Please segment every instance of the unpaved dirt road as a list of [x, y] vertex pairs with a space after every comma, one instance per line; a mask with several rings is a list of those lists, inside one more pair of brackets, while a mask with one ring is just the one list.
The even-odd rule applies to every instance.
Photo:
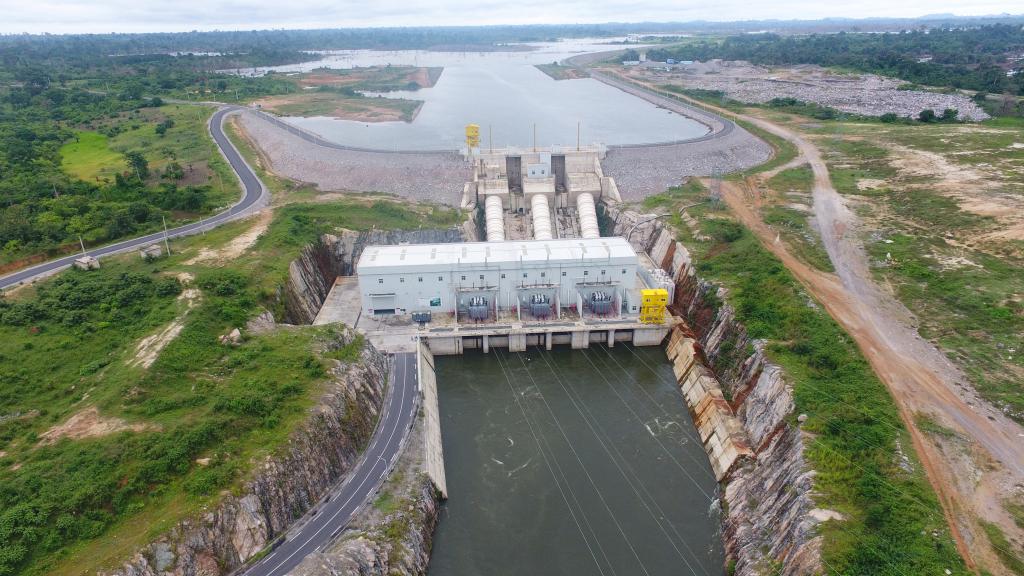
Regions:
[[[1024, 483], [1024, 429], [980, 398], [957, 367], [932, 344], [920, 338], [913, 326], [913, 317], [905, 307], [873, 281], [867, 256], [856, 233], [858, 222], [832, 184], [827, 167], [816, 147], [793, 131], [757, 117], [736, 114], [708, 105], [718, 113], [740, 118], [795, 144], [801, 157], [786, 165], [810, 164], [814, 174], [813, 209], [824, 244], [837, 273], [822, 273], [792, 256], [748, 202], [755, 204], [756, 188], [752, 183], [722, 182], [723, 198], [741, 219], [852, 336], [894, 398], [926, 472], [943, 505], [943, 511], [961, 554], [972, 568], [980, 566], [995, 574], [1008, 574], [981, 529], [979, 519], [998, 524], [1011, 539], [1020, 541], [1022, 534], [1001, 503]], [[964, 439], [964, 446], [959, 448], [921, 432], [914, 421], [917, 413], [926, 414]]]

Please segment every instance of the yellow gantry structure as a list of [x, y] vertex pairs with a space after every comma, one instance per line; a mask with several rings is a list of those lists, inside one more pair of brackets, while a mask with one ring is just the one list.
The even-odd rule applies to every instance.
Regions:
[[469, 149], [477, 148], [479, 145], [479, 125], [475, 124], [467, 124], [465, 128], [465, 140]]
[[641, 289], [641, 307], [639, 319], [641, 323], [650, 324], [660, 324], [664, 323], [668, 299], [668, 292], [664, 289]]

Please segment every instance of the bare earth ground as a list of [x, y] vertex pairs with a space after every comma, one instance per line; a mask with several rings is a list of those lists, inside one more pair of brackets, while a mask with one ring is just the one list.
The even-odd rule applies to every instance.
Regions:
[[297, 115], [328, 116], [336, 118], [364, 122], [385, 122], [406, 120], [406, 114], [394, 105], [397, 101], [380, 98], [354, 98], [334, 93], [311, 92], [262, 98], [255, 102], [264, 110], [280, 115], [295, 115], [296, 110], [316, 110], [316, 113], [303, 113]]
[[103, 436], [126, 430], [137, 432], [147, 430], [151, 425], [138, 423], [130, 424], [118, 418], [101, 416], [96, 406], [91, 406], [73, 415], [65, 422], [51, 428], [39, 436], [41, 445], [53, 444], [62, 438], [68, 438], [74, 440], [91, 437]]
[[990, 191], [997, 187], [992, 185], [995, 178], [978, 168], [971, 168], [951, 162], [942, 155], [928, 151], [890, 144], [888, 148], [892, 154], [891, 163], [902, 172], [923, 177], [941, 176], [932, 186], [935, 190], [956, 200], [961, 209], [974, 214], [993, 217], [1000, 223], [999, 229], [984, 235], [978, 241], [1024, 240], [1024, 196]]
[[[970, 566], [981, 566], [995, 574], [1007, 573], [980, 527], [979, 519], [997, 524], [1013, 540], [1022, 541], [1022, 532], [1002, 506], [1002, 501], [1015, 494], [1017, 486], [1024, 485], [1024, 428], [981, 399], [949, 359], [915, 332], [912, 314], [890, 294], [874, 283], [865, 252], [857, 233], [858, 220], [831, 183], [828, 169], [816, 147], [793, 131], [755, 116], [735, 115], [795, 144], [800, 156], [788, 165], [810, 164], [814, 174], [813, 209], [826, 248], [837, 274], [822, 273], [792, 256], [751, 205], [756, 203], [758, 182], [722, 182], [722, 196], [739, 217], [794, 274], [852, 336], [892, 394], [926, 472], [943, 505], [943, 510], [961, 554]], [[926, 414], [961, 437], [966, 445], [958, 448], [949, 441], [939, 441], [919, 430], [914, 419], [917, 413]], [[730, 115], [728, 110], [718, 109], [721, 114]]]
[[270, 224], [273, 216], [273, 209], [267, 208], [258, 212], [247, 220], [253, 220], [250, 228], [241, 234], [235, 237], [226, 244], [218, 248], [202, 247], [197, 255], [184, 262], [185, 265], [192, 265], [200, 263], [225, 263], [239, 256], [255, 244], [259, 237], [266, 231]]
[[133, 358], [127, 362], [129, 366], [139, 366], [145, 369], [150, 367], [156, 360], [163, 349], [176, 338], [184, 327], [184, 322], [187, 315], [198, 303], [201, 296], [200, 290], [188, 286], [193, 279], [190, 273], [180, 273], [179, 279], [186, 287], [178, 297], [178, 301], [183, 303], [184, 307], [173, 321], [156, 333], [145, 337], [137, 344]]
[[406, 89], [408, 84], [414, 83], [423, 88], [432, 87], [440, 76], [440, 68], [375, 66], [345, 70], [324, 70], [297, 75], [294, 80], [301, 89], [299, 93], [266, 97], [256, 101], [263, 109], [280, 115], [325, 116], [363, 122], [412, 121], [422, 104], [409, 100], [378, 98], [365, 98], [335, 90], [317, 91], [321, 87], [334, 89], [349, 87], [359, 90], [364, 86], [372, 86], [384, 82], [393, 89]]

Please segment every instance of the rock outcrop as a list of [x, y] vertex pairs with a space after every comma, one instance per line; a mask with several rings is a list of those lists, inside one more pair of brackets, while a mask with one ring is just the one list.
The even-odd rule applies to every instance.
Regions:
[[[415, 493], [406, 507], [388, 515], [371, 527], [353, 530], [344, 534], [341, 540], [324, 551], [315, 552], [306, 558], [292, 573], [296, 576], [420, 576], [426, 574], [430, 556], [434, 530], [437, 524], [440, 501], [432, 481], [423, 474], [415, 475]], [[421, 445], [413, 442], [408, 449], [419, 450]]]
[[[230, 573], [265, 547], [322, 497], [328, 489], [349, 471], [372, 435], [381, 408], [388, 375], [387, 357], [367, 343], [359, 362], [336, 366], [332, 371], [332, 382], [304, 423], [290, 437], [288, 443], [258, 467], [237, 493], [225, 496], [213, 509], [201, 516], [184, 520], [155, 542], [147, 546], [113, 574], [127, 576], [216, 576]], [[354, 337], [354, 331], [346, 330], [339, 333], [337, 345], [342, 346]]]
[[463, 229], [456, 227], [447, 229], [397, 230], [373, 230], [360, 232], [345, 230], [336, 235], [324, 234], [317, 241], [303, 249], [298, 258], [290, 264], [288, 281], [284, 290], [284, 322], [305, 325], [313, 322], [338, 277], [353, 275], [355, 266], [364, 248], [370, 245], [394, 245], [406, 243], [450, 243], [463, 241]]
[[604, 206], [602, 215], [608, 228], [623, 236], [632, 230], [630, 239], [635, 247], [650, 254], [655, 263], [671, 275], [675, 282], [673, 309], [685, 319], [708, 366], [722, 386], [734, 414], [742, 425], [753, 457], [735, 459], [734, 466], [722, 476], [723, 535], [727, 556], [737, 576], [790, 575], [814, 574], [821, 571], [821, 537], [817, 535], [813, 487], [814, 472], [804, 458], [805, 438], [792, 416], [795, 408], [792, 391], [781, 368], [766, 358], [762, 342], [749, 340], [743, 325], [736, 321], [734, 311], [725, 301], [728, 296], [723, 289], [698, 277], [685, 247], [675, 240], [673, 232], [656, 221], [645, 222], [645, 216], [614, 206]]

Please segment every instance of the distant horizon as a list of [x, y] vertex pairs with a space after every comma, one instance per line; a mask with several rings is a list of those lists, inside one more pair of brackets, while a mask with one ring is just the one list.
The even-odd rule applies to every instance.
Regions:
[[482, 27], [491, 26], [627, 26], [658, 25], [701, 26], [786, 23], [801, 24], [855, 22], [1018, 18], [1024, 16], [1024, 0], [1005, 2], [981, 1], [977, 2], [912, 0], [895, 5], [877, 0], [864, 0], [856, 17], [843, 14], [850, 9], [803, 0], [783, 0], [751, 6], [742, 0], [724, 0], [712, 8], [688, 2], [667, 6], [648, 0], [636, 0], [624, 7], [574, 0], [527, 0], [513, 11], [504, 3], [461, 0], [407, 0], [386, 0], [373, 4], [350, 6], [346, 2], [332, 3], [327, 0], [303, 0], [277, 5], [255, 0], [182, 0], [174, 4], [110, 0], [103, 2], [85, 2], [81, 0], [51, 0], [36, 4], [0, 0], [6, 17], [0, 24], [1, 35], [84, 35], [301, 30]]

